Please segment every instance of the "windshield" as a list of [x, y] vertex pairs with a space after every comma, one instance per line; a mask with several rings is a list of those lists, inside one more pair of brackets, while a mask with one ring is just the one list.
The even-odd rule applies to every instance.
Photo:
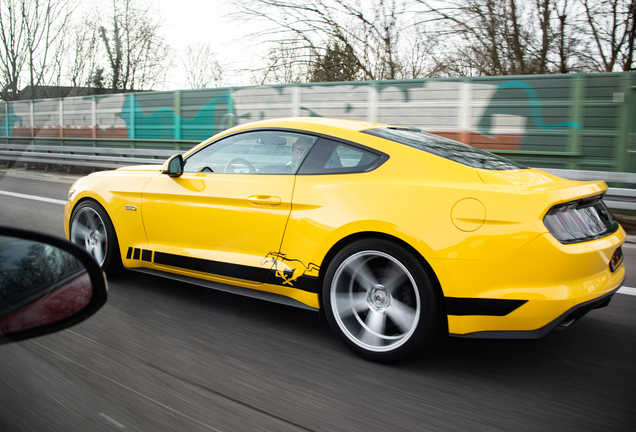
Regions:
[[441, 157], [475, 168], [494, 170], [510, 170], [527, 169], [527, 167], [510, 160], [503, 158], [486, 151], [449, 139], [415, 129], [397, 128], [375, 128], [362, 131], [364, 133], [416, 148]]

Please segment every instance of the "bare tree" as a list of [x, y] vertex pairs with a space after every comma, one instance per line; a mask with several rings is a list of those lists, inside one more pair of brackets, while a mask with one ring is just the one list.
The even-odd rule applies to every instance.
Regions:
[[535, 4], [539, 25], [540, 35], [536, 58], [537, 60], [537, 73], [544, 74], [548, 71], [548, 56], [554, 34], [551, 30], [551, 16], [554, 11], [553, 5], [551, 0], [535, 0]]
[[627, 43], [624, 54], [622, 57], [622, 65], [623, 71], [631, 71], [635, 70], [634, 59], [634, 52], [636, 40], [636, 1], [632, 0], [627, 7], [627, 32]]
[[567, 19], [568, 9], [568, 0], [564, 0], [561, 5], [555, 5], [555, 8], [559, 22], [557, 31], [556, 32], [557, 47], [558, 69], [559, 73], [568, 73], [569, 69], [568, 62], [570, 55], [569, 51], [570, 43], [566, 42], [567, 34], [566, 30], [568, 23]]
[[316, 55], [323, 55], [334, 43], [356, 63], [354, 68], [360, 70], [362, 79], [370, 80], [403, 78], [401, 33], [410, 25], [405, 20], [406, 0], [307, 0], [303, 2], [292, 2], [284, 0], [233, 0], [237, 11], [233, 16], [241, 21], [254, 20], [261, 20], [269, 25], [267, 29], [258, 33], [258, 37], [267, 37], [268, 41], [274, 43], [279, 54], [276, 59], [277, 63], [281, 62], [283, 56], [289, 61], [306, 68], [311, 63], [316, 61]]
[[[50, 58], [47, 62], [46, 67], [46, 73], [41, 83], [48, 86], [61, 86], [65, 84], [65, 76], [66, 58], [70, 43], [69, 34], [69, 27], [65, 26], [61, 30], [56, 42], [49, 48], [50, 54]], [[60, 96], [58, 92], [52, 91], [54, 92], [46, 92], [47, 97], [55, 97]]]
[[0, 0], [0, 65], [2, 69], [2, 97], [6, 100], [14, 100], [18, 98], [19, 91], [24, 81], [33, 87], [44, 84], [52, 70], [59, 70], [61, 61], [60, 57], [63, 52], [59, 47], [65, 27], [69, 20], [73, 9], [70, 0]]
[[550, 18], [552, 36], [547, 59], [547, 73], [591, 72], [597, 70], [591, 48], [592, 44], [589, 36], [589, 32], [585, 27], [584, 13], [579, 0], [554, 0], [553, 12]]
[[[449, 0], [440, 5], [431, 3], [426, 0], [418, 0], [425, 8], [422, 13], [430, 20], [440, 22], [439, 35], [448, 39], [453, 51], [446, 60], [446, 64], [469, 64], [481, 75], [500, 75], [533, 73], [537, 65], [531, 55], [532, 39], [534, 32], [531, 27], [525, 26], [521, 18], [530, 14], [528, 3], [515, 0]], [[543, 3], [539, 0], [535, 4]]]
[[478, 75], [533, 74], [625, 70], [633, 70], [634, 42], [636, 35], [636, 0], [535, 0], [531, 2], [518, 0], [450, 0], [443, 2], [432, 2], [428, 0], [415, 0], [421, 7], [422, 21], [440, 22], [439, 36], [449, 38], [448, 44], [453, 47], [443, 58], [441, 68], [442, 74], [454, 74], [467, 67], [476, 69]]
[[91, 79], [92, 74], [98, 66], [99, 44], [100, 43], [97, 22], [92, 16], [86, 15], [70, 29], [67, 41], [67, 62], [66, 77], [70, 82], [73, 87], [77, 87], [92, 86]]
[[102, 24], [99, 28], [99, 36], [104, 46], [106, 58], [111, 69], [111, 92], [123, 92], [137, 90], [149, 90], [154, 86], [164, 84], [166, 72], [171, 64], [171, 49], [159, 33], [161, 23], [157, 20], [153, 20], [150, 8], [138, 8], [133, 0], [112, 0], [112, 9], [107, 24]]
[[441, 56], [438, 52], [439, 42], [438, 38], [431, 37], [427, 28], [421, 25], [414, 25], [406, 29], [403, 35], [404, 40], [401, 58], [402, 70], [401, 78], [405, 79], [428, 78], [438, 75], [438, 64], [437, 59]]
[[20, 80], [26, 57], [26, 52], [23, 47], [26, 39], [25, 28], [21, 15], [19, 4], [18, 0], [1, 0], [0, 15], [0, 35], [2, 46], [0, 50], [0, 60], [2, 68], [2, 99], [7, 100], [13, 100], [17, 99], [19, 90]]
[[185, 54], [183, 60], [183, 67], [185, 74], [187, 85], [193, 89], [213, 87], [218, 87], [223, 85], [223, 80], [225, 71], [217, 59], [217, 55], [207, 42], [199, 42], [186, 47]]
[[308, 74], [308, 68], [311, 61], [311, 54], [308, 48], [300, 40], [282, 40], [277, 42], [272, 46], [268, 50], [265, 67], [251, 70], [251, 83], [258, 85], [295, 83], [302, 82]]
[[597, 1], [581, 0], [585, 12], [586, 30], [590, 32], [593, 38], [594, 55], [599, 71], [611, 72], [619, 68], [626, 71], [634, 69], [633, 63], [634, 49], [634, 39], [636, 35], [636, 0], [605, 0]]
[[56, 45], [63, 37], [65, 28], [71, 16], [73, 8], [69, 0], [19, 0], [22, 17], [26, 34], [26, 63], [29, 74], [29, 84], [33, 87], [41, 84], [45, 79], [51, 58], [54, 57], [53, 64], [60, 62], [61, 50], [56, 50]]

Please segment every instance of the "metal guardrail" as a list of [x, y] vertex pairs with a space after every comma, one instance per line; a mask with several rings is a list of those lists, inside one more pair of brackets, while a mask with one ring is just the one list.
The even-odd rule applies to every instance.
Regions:
[[[71, 166], [83, 166], [105, 168], [117, 168], [127, 166], [143, 164], [158, 164], [179, 151], [170, 150], [119, 148], [109, 148], [74, 146], [26, 145], [6, 144], [0, 144], [0, 160], [34, 163], [57, 164]], [[587, 181], [594, 180], [603, 180], [608, 183], [636, 184], [636, 173], [597, 171], [555, 169], [546, 169], [542, 170], [567, 179]], [[636, 210], [636, 189], [610, 187], [605, 197], [605, 202], [610, 209]]]
[[13, 162], [17, 161], [31, 163], [57, 164], [71, 166], [83, 166], [105, 168], [117, 168], [134, 165], [163, 163], [165, 159], [179, 152], [174, 150], [112, 148], [106, 148], [75, 146], [22, 145], [8, 144], [0, 144], [0, 160], [5, 160]]

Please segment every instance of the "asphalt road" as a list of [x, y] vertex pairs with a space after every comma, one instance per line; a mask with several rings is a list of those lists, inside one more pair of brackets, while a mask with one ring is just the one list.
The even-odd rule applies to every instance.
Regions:
[[[316, 313], [219, 292], [129, 271], [111, 281], [107, 306], [82, 324], [55, 334], [0, 347], [0, 431], [298, 431], [633, 431], [636, 425], [636, 296], [618, 293], [607, 308], [595, 310], [561, 334], [533, 341], [508, 341], [448, 339], [437, 352], [388, 366], [367, 362], [349, 353]], [[63, 205], [6, 195], [2, 190], [63, 201], [72, 180], [43, 177], [0, 175], [0, 223], [62, 236]], [[624, 246], [628, 275], [625, 286], [636, 287], [636, 276], [628, 270], [636, 267], [636, 242]]]

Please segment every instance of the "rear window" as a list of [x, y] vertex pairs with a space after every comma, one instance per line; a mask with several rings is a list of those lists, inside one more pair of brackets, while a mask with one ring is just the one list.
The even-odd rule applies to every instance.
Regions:
[[375, 128], [362, 131], [363, 133], [382, 138], [402, 144], [475, 168], [494, 170], [510, 170], [527, 169], [527, 167], [510, 160], [503, 158], [486, 151], [452, 140], [415, 129], [397, 128]]

